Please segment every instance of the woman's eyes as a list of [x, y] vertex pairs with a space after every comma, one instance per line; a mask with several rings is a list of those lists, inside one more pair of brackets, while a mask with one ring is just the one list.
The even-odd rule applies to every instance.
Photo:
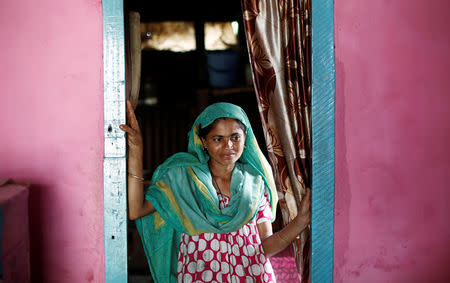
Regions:
[[[234, 135], [236, 136], [232, 136], [231, 135], [230, 140], [234, 142], [240, 141], [241, 138], [240, 135]], [[216, 142], [220, 142], [224, 139], [221, 137], [213, 137], [213, 141]]]

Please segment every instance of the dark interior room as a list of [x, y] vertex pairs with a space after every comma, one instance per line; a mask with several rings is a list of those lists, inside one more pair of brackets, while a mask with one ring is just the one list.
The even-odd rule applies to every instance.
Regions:
[[[141, 48], [141, 66], [139, 98], [135, 111], [139, 122], [144, 141], [144, 178], [149, 181], [156, 167], [172, 154], [187, 149], [187, 134], [196, 116], [209, 104], [217, 102], [230, 102], [243, 108], [250, 120], [254, 132], [262, 151], [267, 156], [256, 97], [253, 88], [242, 18], [241, 1], [150, 1], [124, 0], [125, 16], [132, 12], [138, 12], [141, 25], [141, 39], [143, 43], [149, 38], [157, 36], [157, 32], [168, 34], [169, 31], [145, 29], [144, 25], [167, 22], [190, 23], [195, 31], [195, 48], [186, 51], [158, 50], [154, 48]], [[214, 70], [207, 58], [225, 50], [209, 50], [205, 43], [205, 27], [207, 23], [222, 23], [225, 22], [237, 22], [239, 27], [236, 33], [237, 42], [226, 48], [238, 56], [233, 70]], [[150, 273], [139, 236], [133, 222], [129, 221], [129, 243], [128, 258], [130, 282], [151, 282]], [[212, 78], [214, 71], [221, 72], [220, 77]], [[278, 224], [274, 223], [275, 231]]]

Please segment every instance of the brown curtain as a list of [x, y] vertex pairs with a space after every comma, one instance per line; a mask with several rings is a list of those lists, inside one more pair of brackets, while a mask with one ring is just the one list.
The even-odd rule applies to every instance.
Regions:
[[[272, 165], [280, 197], [280, 208], [283, 219], [283, 226], [288, 223], [297, 215], [297, 208], [311, 180], [311, 138], [310, 107], [311, 103], [310, 90], [311, 73], [310, 66], [310, 0], [242, 0], [243, 15], [246, 37], [256, 94], [267, 146], [270, 161]], [[293, 244], [294, 253], [299, 275], [301, 282], [309, 282], [310, 242], [310, 231], [308, 227]]]

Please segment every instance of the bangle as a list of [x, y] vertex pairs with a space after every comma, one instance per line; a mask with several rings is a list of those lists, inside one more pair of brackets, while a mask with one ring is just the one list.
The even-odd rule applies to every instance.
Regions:
[[132, 177], [138, 180], [143, 182], [145, 179], [142, 177], [140, 177], [136, 175], [129, 173], [128, 172], [128, 176]]
[[285, 243], [288, 244], [290, 244], [287, 240], [282, 237], [281, 238], [280, 232], [277, 232], [275, 235], [281, 240]]

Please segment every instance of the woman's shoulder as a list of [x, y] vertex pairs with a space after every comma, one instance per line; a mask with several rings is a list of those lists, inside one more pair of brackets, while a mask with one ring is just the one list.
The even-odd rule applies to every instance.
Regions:
[[193, 155], [189, 153], [185, 152], [179, 152], [174, 154], [165, 160], [160, 166], [168, 168], [179, 167], [193, 166], [197, 164], [199, 164], [199, 160]]
[[186, 171], [188, 167], [196, 166], [200, 163], [195, 157], [188, 153], [184, 152], [180, 152], [171, 156], [165, 160], [162, 164], [158, 166], [153, 174], [152, 181], [154, 182], [166, 176], [175, 175]]
[[256, 177], [261, 176], [259, 172], [251, 165], [249, 163], [245, 163], [237, 162], [236, 164], [236, 168], [242, 172], [244, 174], [249, 175], [253, 177]]

